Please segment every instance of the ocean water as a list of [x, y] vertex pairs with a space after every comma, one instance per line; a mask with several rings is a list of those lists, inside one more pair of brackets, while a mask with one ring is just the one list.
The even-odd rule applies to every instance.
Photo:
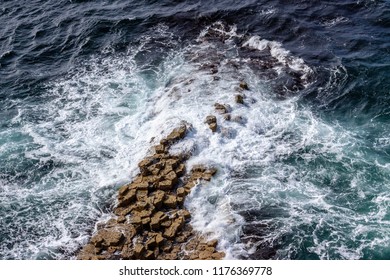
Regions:
[[[275, 0], [267, 1], [122, 1], [52, 0], [16, 1], [0, 0], [0, 116], [0, 259], [72, 259], [94, 232], [97, 223], [110, 217], [118, 187], [127, 182], [137, 173], [137, 164], [163, 136], [183, 120], [192, 124], [192, 130], [186, 139], [173, 147], [172, 152], [193, 151], [187, 167], [200, 163], [218, 167], [219, 173], [210, 183], [196, 187], [186, 201], [186, 207], [192, 212], [192, 226], [210, 238], [216, 238], [229, 259], [390, 259], [390, 2], [386, 0], [298, 1]], [[228, 121], [214, 111], [215, 102], [230, 105], [232, 120]], [[237, 104], [234, 99], [242, 80], [249, 85], [243, 104]], [[213, 134], [204, 123], [206, 115], [217, 115], [219, 130]]]

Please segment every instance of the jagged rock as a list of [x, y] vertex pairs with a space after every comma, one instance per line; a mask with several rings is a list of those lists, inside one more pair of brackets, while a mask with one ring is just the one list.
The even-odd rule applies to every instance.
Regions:
[[235, 102], [239, 104], [244, 104], [244, 97], [242, 95], [238, 94], [239, 95], [235, 95]]
[[167, 195], [166, 198], [163, 203], [166, 207], [172, 208], [176, 208], [177, 204], [176, 196], [172, 195]]
[[150, 217], [146, 217], [141, 220], [143, 226], [147, 226], [150, 222], [151, 221]]
[[217, 130], [217, 123], [213, 123], [209, 125], [209, 127], [212, 132], [216, 132]]
[[207, 241], [207, 246], [213, 247], [216, 248], [218, 244], [218, 240], [214, 239], [215, 240], [212, 240], [208, 242]]
[[147, 181], [143, 181], [139, 182], [136, 183], [136, 182], [131, 183], [129, 187], [132, 189], [141, 190], [148, 190], [148, 187], [149, 185]]
[[187, 195], [187, 193], [184, 187], [179, 187], [176, 191], [176, 195], [179, 197], [183, 197]]
[[239, 85], [241, 89], [245, 90], [249, 90], [249, 88], [246, 82], [242, 81], [244, 82], [240, 82], [240, 85]]
[[212, 258], [212, 252], [208, 251], [201, 251], [199, 254], [199, 258], [203, 260], [210, 259]]
[[176, 184], [178, 179], [176, 173], [173, 171], [170, 172], [166, 175], [164, 177], [167, 181], [171, 181], [173, 186], [175, 184]]
[[157, 145], [154, 147], [155, 153], [160, 154], [166, 153], [165, 152], [165, 146], [160, 144], [161, 145]]
[[160, 141], [160, 144], [166, 146], [170, 146], [177, 141], [183, 138], [185, 135], [187, 131], [187, 129], [186, 125], [181, 125], [181, 126], [175, 129], [165, 138]]
[[144, 253], [146, 251], [145, 247], [141, 244], [139, 244], [139, 243], [135, 245], [134, 248], [134, 253], [135, 257], [139, 259]]
[[212, 256], [213, 259], [218, 260], [223, 259], [225, 257], [225, 253], [221, 252], [215, 252], [217, 253], [213, 253]]
[[172, 166], [172, 168], [176, 168], [180, 162], [180, 160], [176, 158], [171, 158], [166, 160], [166, 164]]
[[151, 237], [146, 241], [145, 245], [148, 250], [153, 250], [156, 246], [157, 245], [156, 241], [156, 237]]
[[159, 190], [154, 193], [153, 204], [157, 209], [161, 207], [164, 199], [165, 195], [164, 191], [160, 190]]
[[[195, 166], [188, 176], [179, 180], [186, 172], [184, 161], [189, 158], [189, 154], [181, 154], [177, 156], [173, 156], [168, 153], [168, 147], [185, 135], [187, 129], [185, 125], [175, 130], [164, 139], [161, 144], [154, 147], [155, 153], [139, 163], [140, 173], [135, 178], [132, 183], [121, 187], [118, 191], [118, 206], [113, 209], [118, 216], [99, 226], [97, 234], [93, 236], [89, 244], [85, 246], [78, 256], [79, 259], [183, 259], [200, 258], [198, 248], [208, 252], [212, 254], [210, 258], [217, 259], [221, 258], [225, 255], [216, 254], [215, 249], [216, 243], [202, 243], [188, 223], [188, 219], [192, 216], [187, 210], [181, 208], [187, 195], [192, 187], [196, 185], [199, 178], [209, 180], [216, 170], [208, 169], [204, 165]], [[193, 248], [195, 254], [184, 252], [184, 246]], [[176, 185], [184, 181], [184, 186], [175, 189]], [[202, 257], [206, 256], [204, 252]]]
[[158, 188], [161, 190], [163, 190], [168, 191], [172, 189], [173, 183], [173, 182], [169, 180], [166, 180], [159, 182]]
[[216, 117], [214, 115], [210, 115], [206, 117], [206, 119], [205, 123], [209, 125], [213, 123], [216, 123], [217, 121]]
[[144, 257], [147, 261], [148, 260], [154, 259], [154, 251], [150, 250], [147, 250], [144, 255]]
[[191, 216], [190, 212], [184, 209], [182, 209], [178, 211], [178, 215], [184, 217], [184, 219], [189, 219]]
[[152, 230], [156, 230], [160, 228], [161, 224], [168, 219], [168, 216], [164, 213], [160, 211], [156, 213], [152, 216], [150, 223], [150, 226]]
[[104, 229], [99, 231], [98, 232], [91, 240], [91, 243], [96, 245], [94, 246], [99, 247], [101, 246], [105, 247], [114, 246], [118, 245], [123, 239], [124, 235], [120, 232], [115, 230], [108, 230]]
[[221, 104], [219, 103], [215, 103], [214, 106], [216, 111], [220, 113], [221, 114], [225, 114], [229, 112], [229, 107], [226, 105]]
[[161, 223], [161, 225], [162, 227], [167, 228], [171, 226], [172, 225], [172, 221], [171, 220], [167, 220]]
[[184, 175], [186, 168], [185, 170], [185, 165], [183, 164], [179, 164], [175, 171], [177, 175], [178, 177], [179, 175], [179, 177]]
[[141, 161], [138, 165], [140, 169], [142, 175], [146, 176], [150, 174], [150, 170], [149, 172], [148, 167], [154, 163], [155, 159], [151, 157], [148, 157]]
[[194, 165], [192, 168], [191, 172], [193, 173], [198, 172], [205, 172], [207, 170], [205, 166], [203, 165], [197, 164], [199, 165]]
[[123, 197], [119, 198], [118, 208], [119, 207], [124, 207], [129, 205], [133, 202], [135, 201], [136, 197], [136, 191], [137, 190], [133, 189], [129, 191], [128, 191], [126, 195]]
[[137, 199], [139, 202], [143, 201], [141, 202], [145, 202], [147, 197], [148, 197], [148, 191], [146, 190], [138, 190], [136, 194]]

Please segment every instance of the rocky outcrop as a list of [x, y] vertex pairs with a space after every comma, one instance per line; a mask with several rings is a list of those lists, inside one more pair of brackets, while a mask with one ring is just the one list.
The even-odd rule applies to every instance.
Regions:
[[213, 131], [211, 132], [216, 132], [217, 130], [217, 120], [215, 116], [214, 115], [210, 115], [206, 117], [206, 119], [205, 123], [207, 123], [208, 124], [210, 129]]
[[[167, 259], [171, 260], [182, 259], [223, 259], [224, 253], [216, 250], [218, 244], [216, 240], [209, 241], [194, 231], [189, 223], [191, 215], [183, 206], [186, 197], [201, 180], [209, 181], [217, 171], [215, 168], [208, 168], [204, 166], [194, 166], [192, 170], [186, 174], [185, 163], [188, 156], [182, 155], [171, 155], [168, 151], [170, 146], [184, 137], [188, 129], [185, 124], [175, 129], [154, 148], [154, 154], [143, 159], [139, 164], [139, 173], [132, 182], [121, 187], [118, 191], [118, 202], [114, 210], [115, 218], [100, 226], [88, 244], [78, 253], [78, 259]], [[211, 124], [216, 123], [216, 118], [208, 118]]]

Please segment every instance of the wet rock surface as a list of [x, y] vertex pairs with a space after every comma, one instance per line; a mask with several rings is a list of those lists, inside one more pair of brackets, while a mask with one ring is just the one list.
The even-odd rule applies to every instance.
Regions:
[[[201, 180], [209, 181], [218, 170], [200, 165], [194, 167], [190, 172], [186, 173], [185, 165], [188, 155], [171, 155], [168, 151], [171, 145], [185, 137], [188, 128], [185, 124], [175, 129], [154, 148], [154, 154], [145, 158], [138, 164], [140, 172], [131, 183], [123, 186], [118, 191], [118, 202], [114, 210], [115, 217], [104, 224], [100, 225], [98, 230], [78, 254], [78, 259], [89, 260], [112, 259], [170, 260], [185, 259], [224, 259], [225, 253], [217, 251], [218, 240], [208, 240], [192, 229], [189, 223], [191, 215], [183, 206], [186, 197]], [[214, 116], [211, 123], [217, 123]]]

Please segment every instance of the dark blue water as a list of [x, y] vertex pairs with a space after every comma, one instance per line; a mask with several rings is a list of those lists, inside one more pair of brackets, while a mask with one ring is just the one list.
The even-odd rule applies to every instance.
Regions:
[[[186, 205], [194, 213], [193, 224], [195, 228], [220, 240], [220, 245], [229, 258], [272, 259], [390, 259], [390, 1], [384, 1], [203, 1], [12, 1], [0, 0], [0, 107], [0, 259], [70, 259], [90, 237], [98, 221], [109, 218], [118, 186], [130, 180], [137, 170], [137, 163], [148, 151], [153, 137], [159, 138], [183, 118], [194, 125], [195, 133], [178, 150], [196, 146], [190, 165], [200, 162], [219, 166], [220, 173], [207, 189], [194, 190]], [[243, 117], [239, 122], [227, 122], [218, 118], [225, 130], [213, 136], [203, 125], [204, 117], [213, 112], [213, 102], [231, 103], [233, 113]], [[246, 107], [231, 102], [239, 80], [247, 81], [251, 90], [247, 95]]]

